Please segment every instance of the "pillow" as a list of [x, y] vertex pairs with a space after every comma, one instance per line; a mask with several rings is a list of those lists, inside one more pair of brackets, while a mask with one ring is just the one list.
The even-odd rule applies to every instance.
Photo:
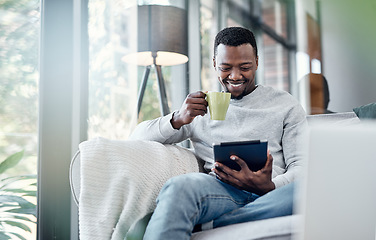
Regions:
[[353, 110], [360, 119], [376, 119], [376, 103], [369, 103], [371, 104], [364, 105], [353, 109]]

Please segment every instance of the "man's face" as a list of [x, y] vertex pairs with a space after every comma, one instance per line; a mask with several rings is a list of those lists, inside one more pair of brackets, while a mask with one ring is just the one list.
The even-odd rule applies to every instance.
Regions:
[[217, 46], [217, 55], [213, 59], [213, 63], [217, 73], [218, 79], [226, 92], [231, 92], [232, 98], [239, 99], [253, 91], [255, 88], [255, 74], [258, 67], [258, 58], [255, 56], [253, 47], [249, 44], [244, 44], [236, 47], [232, 46], [228, 46], [221, 44]]

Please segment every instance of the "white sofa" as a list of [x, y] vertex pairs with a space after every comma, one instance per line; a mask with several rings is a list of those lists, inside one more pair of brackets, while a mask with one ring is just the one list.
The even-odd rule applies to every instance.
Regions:
[[[276, 218], [258, 221], [236, 224], [215, 229], [194, 233], [191, 239], [198, 240], [208, 240], [212, 239], [219, 240], [224, 239], [222, 240], [234, 239], [238, 240], [247, 239], [290, 239], [300, 230], [299, 223], [301, 216], [297, 215]], [[313, 124], [317, 122], [324, 122], [327, 124], [347, 125], [359, 122], [357, 115], [353, 112], [347, 112], [343, 113], [339, 113], [316, 115], [311, 115], [307, 116], [308, 123]], [[81, 171], [80, 156], [79, 151], [72, 160], [70, 171], [71, 191], [76, 202], [78, 205], [81, 191]], [[145, 218], [137, 222], [130, 231], [127, 239], [140, 239], [150, 215], [149, 213]], [[98, 206], [99, 209], [102, 206]]]

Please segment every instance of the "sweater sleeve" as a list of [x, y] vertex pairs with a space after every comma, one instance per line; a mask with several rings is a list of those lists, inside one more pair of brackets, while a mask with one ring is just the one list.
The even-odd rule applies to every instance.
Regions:
[[137, 126], [128, 139], [137, 140], [141, 140], [156, 141], [165, 144], [169, 144], [181, 142], [189, 137], [189, 130], [188, 126], [183, 126], [178, 130], [173, 128], [170, 121], [174, 113], [167, 114], [168, 115], [151, 120], [145, 121], [137, 125]]
[[305, 132], [307, 128], [306, 113], [300, 105], [297, 105], [290, 111], [285, 120], [283, 133], [282, 140], [283, 156], [285, 161], [286, 169], [285, 173], [279, 175], [272, 179], [276, 187], [277, 188], [285, 185], [292, 182], [301, 176], [303, 171], [304, 155], [302, 146], [303, 138]]

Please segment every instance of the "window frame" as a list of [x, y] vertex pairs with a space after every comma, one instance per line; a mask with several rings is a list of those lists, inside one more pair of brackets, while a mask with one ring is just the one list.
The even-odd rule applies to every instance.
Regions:
[[65, 1], [53, 0], [41, 0], [40, 66], [39, 95], [39, 117], [38, 166], [37, 239], [78, 239], [78, 223], [77, 210], [72, 199], [68, 173], [72, 156], [77, 150], [79, 143], [87, 138], [87, 73], [87, 52], [87, 0], [69, 0]]

